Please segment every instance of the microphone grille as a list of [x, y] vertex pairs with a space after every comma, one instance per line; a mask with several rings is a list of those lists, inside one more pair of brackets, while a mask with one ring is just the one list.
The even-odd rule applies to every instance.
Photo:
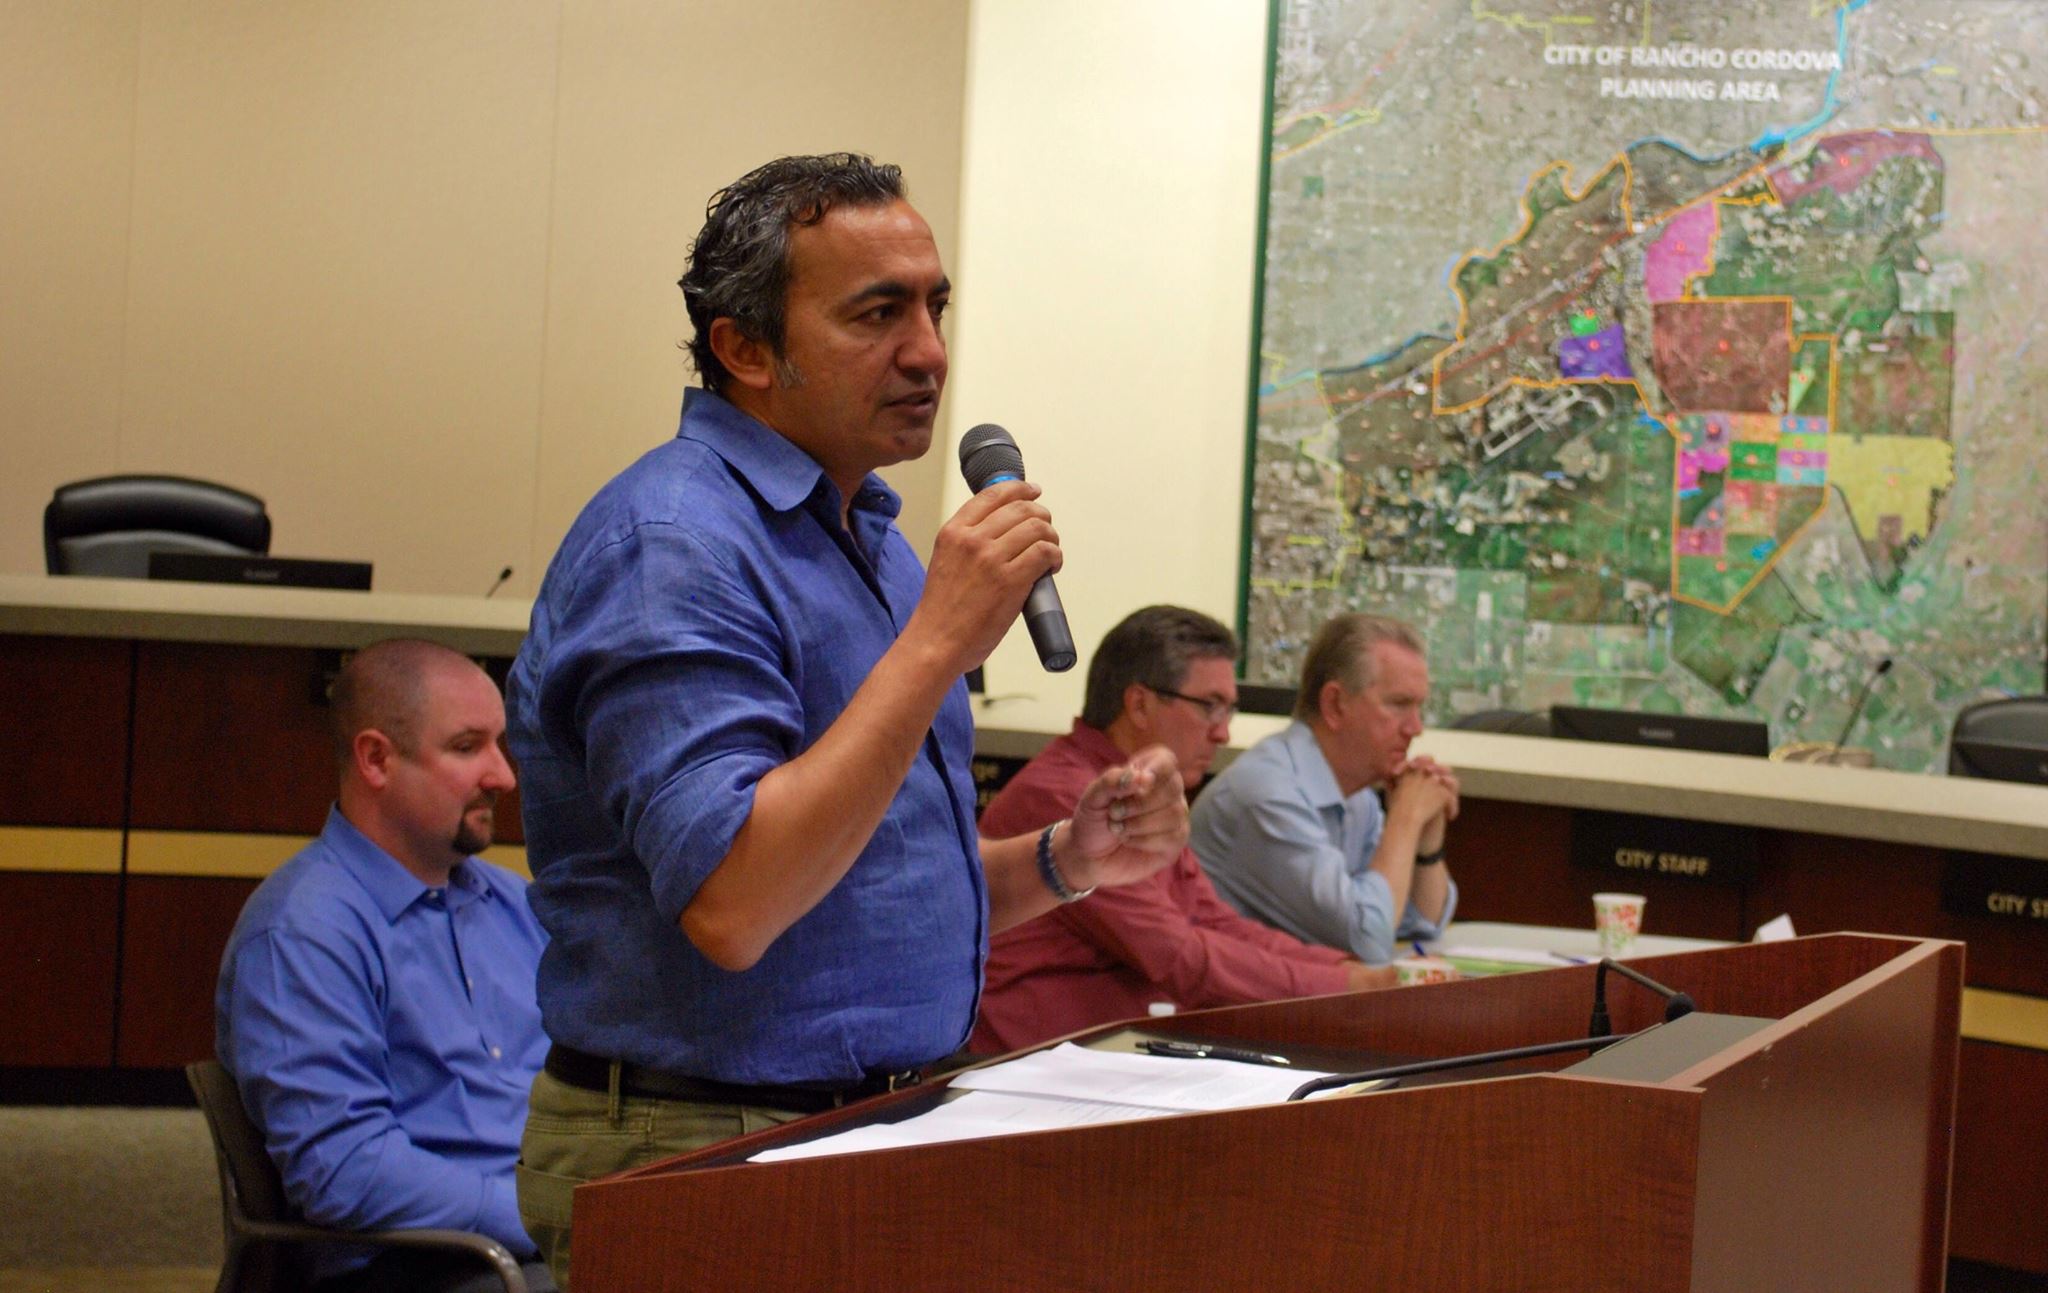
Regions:
[[959, 451], [962, 474], [972, 490], [978, 492], [998, 477], [1011, 476], [1022, 479], [1024, 475], [1021, 453], [1010, 434], [1003, 427], [993, 424], [981, 424], [967, 431], [960, 444]]

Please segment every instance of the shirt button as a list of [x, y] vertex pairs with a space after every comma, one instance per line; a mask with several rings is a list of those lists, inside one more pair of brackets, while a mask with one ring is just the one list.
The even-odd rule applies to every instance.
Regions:
[[502, 1051], [500, 1047], [492, 1046], [489, 1051], [493, 1059], [502, 1059]]

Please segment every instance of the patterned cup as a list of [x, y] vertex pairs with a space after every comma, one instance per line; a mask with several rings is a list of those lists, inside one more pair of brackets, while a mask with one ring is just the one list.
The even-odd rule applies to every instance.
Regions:
[[1646, 899], [1643, 895], [1610, 892], [1593, 894], [1595, 926], [1598, 935], [1601, 956], [1611, 958], [1625, 957], [1631, 953], [1640, 932]]

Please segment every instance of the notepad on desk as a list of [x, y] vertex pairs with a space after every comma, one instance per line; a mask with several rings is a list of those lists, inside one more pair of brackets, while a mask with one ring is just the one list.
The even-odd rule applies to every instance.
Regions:
[[1543, 950], [1505, 946], [1444, 945], [1437, 948], [1433, 954], [1451, 963], [1460, 973], [1469, 977], [1483, 977], [1542, 968], [1554, 968], [1585, 963], [1582, 959]]

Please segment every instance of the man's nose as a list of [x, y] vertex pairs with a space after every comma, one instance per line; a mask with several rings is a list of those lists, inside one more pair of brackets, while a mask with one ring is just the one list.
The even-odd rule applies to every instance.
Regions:
[[503, 793], [516, 788], [517, 777], [504, 750], [500, 747], [493, 745], [490, 762], [485, 772], [485, 777], [482, 783], [485, 787]]
[[946, 344], [938, 322], [924, 311], [910, 311], [912, 334], [906, 338], [897, 355], [898, 365], [907, 372], [918, 374], [943, 374], [947, 365]]

